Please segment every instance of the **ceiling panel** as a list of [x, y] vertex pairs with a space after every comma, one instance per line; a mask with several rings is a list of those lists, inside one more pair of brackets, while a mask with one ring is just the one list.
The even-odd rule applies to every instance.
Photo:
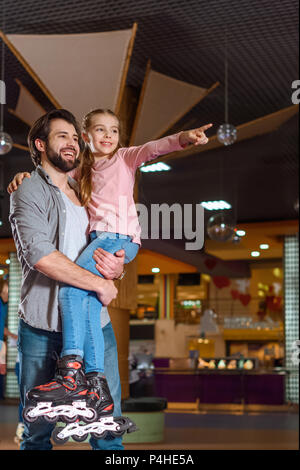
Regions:
[[[5, 2], [6, 10], [4, 30], [8, 34], [68, 34], [100, 32], [131, 28], [135, 21], [138, 27], [126, 83], [137, 98], [141, 90], [148, 59], [155, 71], [200, 87], [209, 87], [218, 80], [220, 85], [173, 126], [172, 132], [195, 127], [207, 122], [214, 122], [214, 127], [208, 134], [213, 135], [224, 120], [224, 41], [227, 28], [229, 57], [229, 121], [237, 126], [291, 106], [292, 82], [298, 78], [299, 39], [298, 0], [212, 0], [116, 0], [110, 1], [73, 0], [57, 1], [17, 0], [13, 2]], [[256, 222], [268, 220], [285, 220], [299, 217], [295, 205], [298, 196], [298, 116], [295, 116], [276, 131], [235, 144], [170, 162], [172, 170], [167, 173], [141, 175], [139, 198], [144, 204], [167, 202], [195, 203], [204, 200], [223, 198], [234, 202], [234, 211], [239, 222]], [[17, 103], [19, 88], [15, 81], [17, 77], [47, 111], [54, 106], [13, 54], [6, 47], [5, 78], [7, 89], [7, 106], [14, 109]], [[32, 168], [29, 155], [15, 148], [6, 156], [0, 157], [4, 171], [4, 186], [16, 171]], [[25, 145], [28, 128], [5, 110], [5, 126], [17, 143]], [[0, 237], [10, 236], [10, 225], [5, 220], [0, 230]], [[9, 198], [5, 194], [3, 204], [4, 217], [8, 214]], [[63, 80], [65, 71], [57, 70]]]

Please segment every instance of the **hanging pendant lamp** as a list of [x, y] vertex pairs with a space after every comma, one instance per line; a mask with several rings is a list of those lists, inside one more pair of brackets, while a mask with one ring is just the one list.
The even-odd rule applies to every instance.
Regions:
[[[13, 145], [13, 141], [10, 135], [4, 131], [3, 120], [4, 122], [4, 104], [6, 104], [5, 81], [5, 45], [2, 37], [1, 58], [1, 88], [0, 111], [0, 155], [6, 154], [11, 150]], [[5, 7], [5, 2], [3, 2], [3, 9], [2, 14], [3, 12], [2, 30], [4, 34], [4, 29]]]
[[226, 29], [225, 42], [225, 123], [221, 125], [218, 129], [217, 133], [217, 137], [220, 143], [224, 144], [226, 146], [233, 144], [237, 138], [237, 131], [234, 125], [230, 124], [228, 121], [228, 54], [227, 33]]

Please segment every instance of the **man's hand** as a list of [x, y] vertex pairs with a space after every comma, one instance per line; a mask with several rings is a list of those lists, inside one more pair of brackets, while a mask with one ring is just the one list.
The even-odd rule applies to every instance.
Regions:
[[125, 253], [123, 249], [118, 251], [114, 254], [109, 253], [101, 248], [98, 248], [94, 253], [93, 258], [96, 262], [96, 268], [101, 275], [106, 279], [111, 280], [118, 279], [121, 275], [124, 269], [124, 265]]
[[203, 145], [208, 143], [208, 139], [205, 134], [206, 130], [213, 126], [214, 125], [210, 123], [199, 128], [187, 131], [182, 131], [179, 137], [180, 143], [183, 147], [187, 145], [192, 144], [196, 146], [199, 145]]
[[30, 173], [26, 172], [22, 172], [24, 173], [17, 173], [9, 184], [7, 188], [8, 193], [10, 194], [17, 190], [18, 186], [22, 184], [23, 179], [26, 177], [30, 178], [31, 177]]
[[102, 278], [102, 284], [100, 288], [97, 292], [97, 295], [99, 299], [103, 306], [107, 306], [113, 299], [117, 297], [118, 292], [112, 280], [103, 280]]
[[72, 261], [59, 251], [55, 250], [48, 255], [46, 255], [39, 260], [34, 266], [34, 268], [43, 274], [54, 280], [65, 283], [67, 279], [68, 284], [81, 289], [95, 292], [103, 305], [108, 305], [117, 295], [117, 290], [112, 280], [106, 280], [99, 276], [88, 271], [72, 262]]

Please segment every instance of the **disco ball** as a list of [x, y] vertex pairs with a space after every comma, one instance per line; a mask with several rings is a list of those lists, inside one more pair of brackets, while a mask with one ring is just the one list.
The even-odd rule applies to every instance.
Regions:
[[223, 213], [219, 213], [214, 215], [208, 220], [207, 229], [208, 236], [213, 240], [221, 242], [225, 242], [232, 238], [235, 234], [235, 224], [233, 220], [229, 215]]
[[0, 133], [0, 155], [2, 155], [6, 154], [11, 150], [13, 145], [13, 141], [10, 135], [2, 131]]
[[239, 236], [235, 233], [233, 236], [233, 238], [231, 240], [233, 244], [239, 244], [241, 241], [241, 237]]
[[237, 138], [237, 131], [236, 129], [233, 125], [225, 123], [227, 124], [222, 124], [218, 129], [217, 133], [217, 137], [220, 143], [224, 144], [226, 146], [233, 144]]

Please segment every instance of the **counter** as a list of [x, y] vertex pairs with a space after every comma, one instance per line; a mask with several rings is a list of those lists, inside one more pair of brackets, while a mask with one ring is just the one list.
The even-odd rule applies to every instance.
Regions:
[[220, 370], [194, 369], [172, 369], [165, 367], [156, 367], [154, 370], [154, 388], [155, 396], [165, 397], [170, 402], [197, 402], [205, 404], [250, 404], [273, 405], [283, 405], [285, 402], [285, 380], [287, 371], [283, 369], [263, 370]]

